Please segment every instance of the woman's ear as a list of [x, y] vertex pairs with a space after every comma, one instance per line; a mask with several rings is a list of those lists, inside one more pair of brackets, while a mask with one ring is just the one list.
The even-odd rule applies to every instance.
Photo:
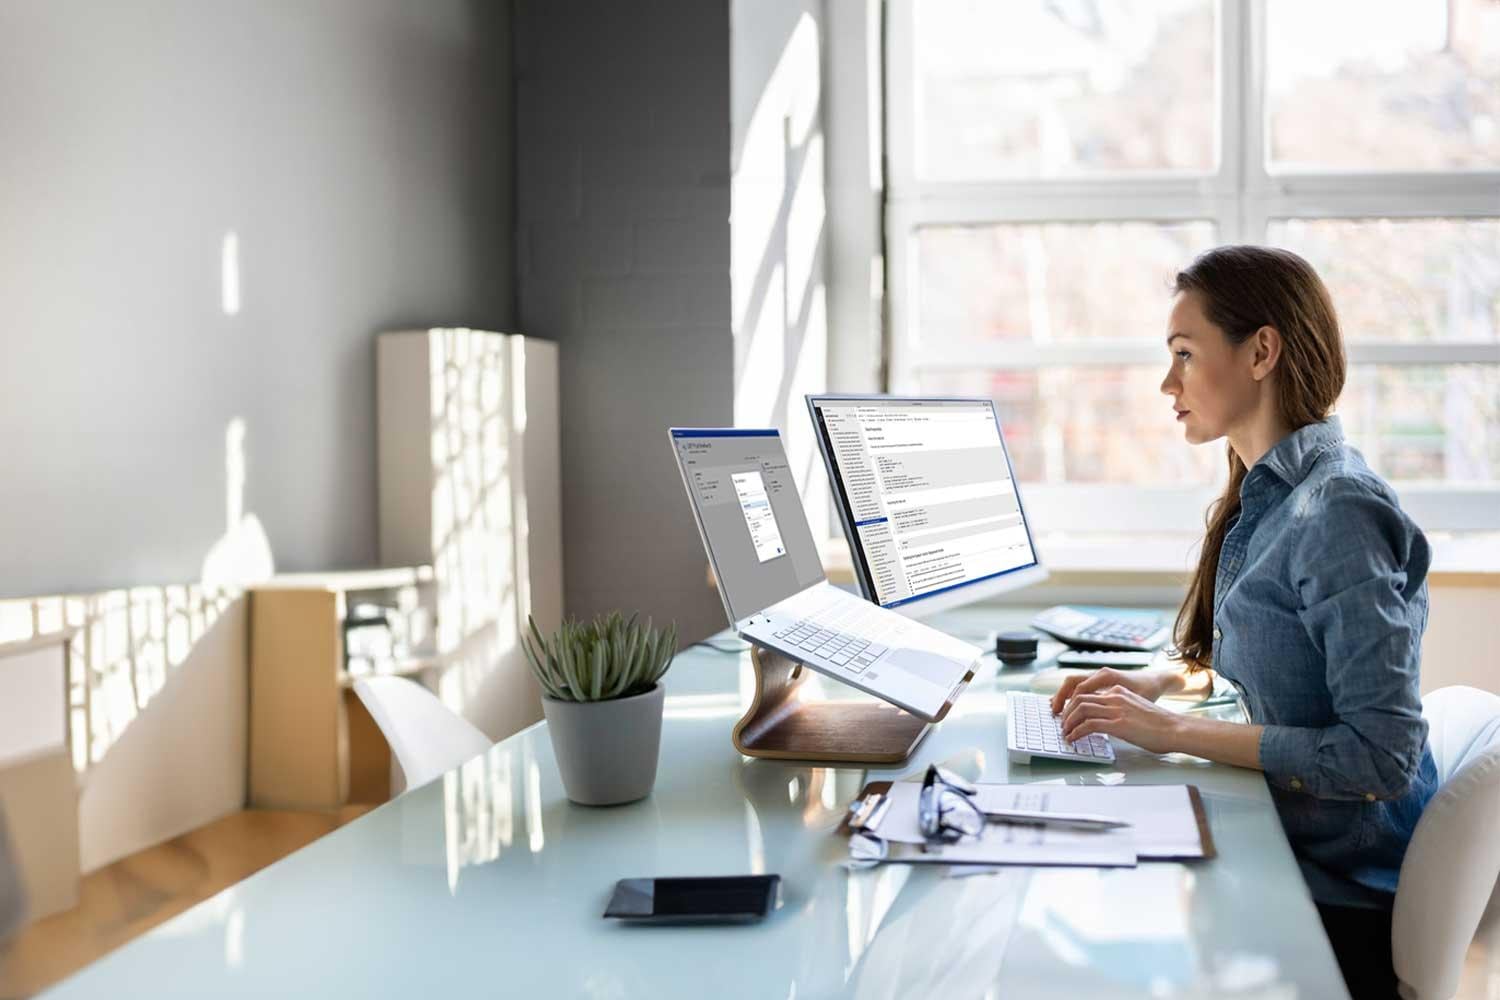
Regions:
[[1282, 349], [1282, 340], [1279, 332], [1274, 326], [1266, 325], [1259, 328], [1250, 338], [1251, 354], [1250, 374], [1255, 381], [1261, 381], [1277, 367]]

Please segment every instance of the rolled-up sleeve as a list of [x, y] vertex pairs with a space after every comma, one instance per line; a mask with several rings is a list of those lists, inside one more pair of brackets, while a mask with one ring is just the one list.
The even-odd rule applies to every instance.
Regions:
[[1292, 566], [1301, 601], [1300, 617], [1309, 637], [1323, 655], [1334, 720], [1325, 727], [1266, 725], [1260, 740], [1261, 763], [1269, 781], [1280, 788], [1328, 799], [1370, 800], [1399, 798], [1406, 792], [1419, 767], [1428, 727], [1421, 714], [1419, 687], [1420, 644], [1427, 614], [1426, 575], [1431, 556], [1425, 538], [1395, 504], [1355, 480], [1335, 479], [1308, 503], [1303, 515], [1309, 519]]

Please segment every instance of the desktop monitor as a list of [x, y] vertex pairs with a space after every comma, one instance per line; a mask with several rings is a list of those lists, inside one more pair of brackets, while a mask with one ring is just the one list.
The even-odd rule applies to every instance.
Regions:
[[862, 593], [869, 601], [912, 617], [919, 617], [1044, 580], [1047, 574], [1039, 562], [993, 400], [982, 398], [819, 395], [806, 398]]

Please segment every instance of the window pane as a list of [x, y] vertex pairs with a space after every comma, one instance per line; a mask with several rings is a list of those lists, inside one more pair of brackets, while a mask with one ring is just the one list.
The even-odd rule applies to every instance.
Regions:
[[1129, 222], [925, 227], [917, 230], [918, 330], [921, 343], [1003, 339], [1050, 343], [1096, 339], [1163, 338], [1173, 277], [1196, 253], [1213, 245], [1215, 226], [1206, 222], [1167, 224]]
[[1139, 170], [1209, 172], [1215, 168], [1215, 5], [1212, 0], [1116, 0], [1103, 4], [1054, 3], [1035, 0], [914, 0], [917, 174], [929, 180], [981, 179], [1002, 176], [1051, 177]]
[[1203, 485], [1210, 483], [1225, 460], [1223, 445], [1188, 446], [1172, 412], [1172, 401], [1158, 390], [1167, 370], [1165, 359], [1161, 367], [1066, 367], [1021, 371], [928, 372], [919, 377], [923, 394], [989, 396], [995, 399], [1017, 475], [1022, 481], [1036, 483], [1114, 483], [1159, 486]]
[[1354, 170], [1433, 170], [1500, 167], [1500, 3], [1481, 0], [1270, 0], [1267, 18], [1267, 108], [1272, 169], [1319, 168]]
[[1316, 268], [1331, 291], [1345, 338], [1409, 341], [1494, 341], [1500, 338], [1500, 220], [1297, 220], [1273, 221], [1268, 229], [1268, 242], [1299, 252]]
[[[1224, 460], [1223, 441], [1197, 446], [1187, 445], [1158, 386], [1166, 368], [1133, 366], [1125, 368], [1064, 367], [1038, 371], [927, 372], [920, 377], [920, 392], [936, 395], [987, 395], [995, 399], [1018, 477], [1032, 483], [1115, 483], [1147, 486], [1200, 485], [1212, 482]], [[1500, 483], [1500, 365], [1397, 366], [1353, 365], [1337, 410], [1349, 438], [1376, 471], [1394, 481]]]
[[1500, 481], [1500, 365], [1394, 366], [1353, 365], [1337, 409], [1351, 442], [1362, 451], [1372, 468], [1391, 480], [1476, 483]]

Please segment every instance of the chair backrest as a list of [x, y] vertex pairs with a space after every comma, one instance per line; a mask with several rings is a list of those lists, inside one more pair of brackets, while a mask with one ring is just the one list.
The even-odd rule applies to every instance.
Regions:
[[1418, 822], [1401, 868], [1392, 921], [1393, 960], [1402, 996], [1412, 1000], [1452, 997], [1457, 991], [1467, 953], [1482, 922], [1492, 928], [1500, 914], [1500, 828], [1500, 696], [1473, 688], [1452, 687], [1436, 690], [1423, 699], [1423, 712], [1430, 725], [1430, 740], [1442, 783]]
[[414, 789], [488, 750], [493, 744], [480, 730], [445, 706], [437, 697], [419, 684], [402, 677], [373, 677], [355, 680], [354, 689], [386, 739], [404, 776], [406, 789]]
[[1431, 692], [1423, 700], [1423, 713], [1430, 726], [1429, 739], [1439, 774], [1440, 782], [1445, 782], [1476, 753], [1495, 742], [1500, 735], [1500, 695], [1466, 686], [1450, 686]]

